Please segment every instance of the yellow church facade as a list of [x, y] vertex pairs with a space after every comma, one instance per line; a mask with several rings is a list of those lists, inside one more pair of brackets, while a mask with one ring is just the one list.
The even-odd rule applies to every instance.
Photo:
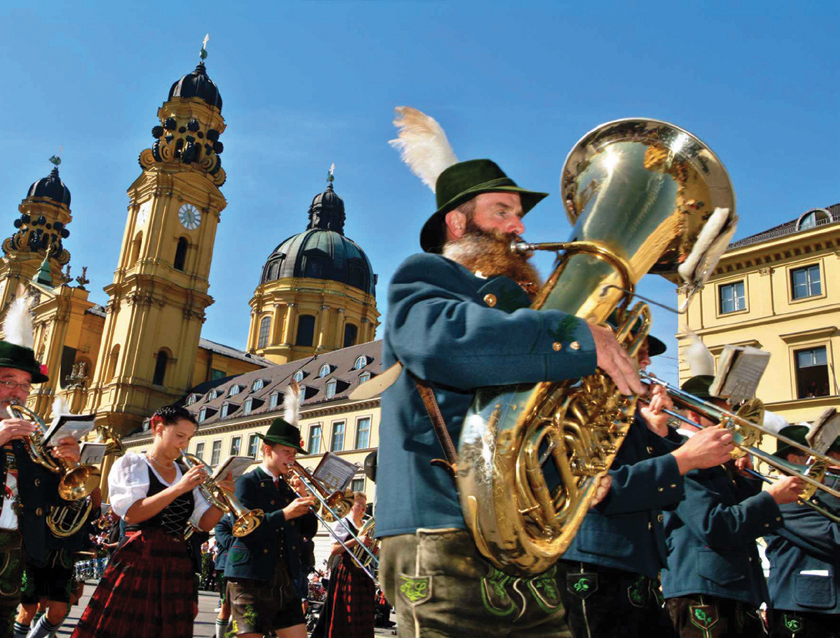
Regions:
[[808, 211], [794, 220], [732, 244], [720, 260], [714, 273], [680, 322], [680, 383], [691, 377], [684, 351], [691, 342], [686, 328], [695, 332], [717, 358], [726, 344], [749, 345], [771, 352], [770, 363], [761, 380], [757, 393], [768, 409], [786, 418], [788, 422], [814, 421], [825, 408], [839, 406], [840, 386], [835, 372], [840, 361], [840, 221], [840, 205]]

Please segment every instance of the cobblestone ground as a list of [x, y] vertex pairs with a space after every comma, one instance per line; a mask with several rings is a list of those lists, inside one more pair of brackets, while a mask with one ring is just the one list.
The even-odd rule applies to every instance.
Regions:
[[[216, 614], [215, 610], [218, 604], [218, 596], [214, 593], [201, 591], [199, 597], [199, 613], [194, 626], [194, 638], [213, 638], [215, 634], [215, 622]], [[80, 603], [72, 608], [69, 618], [59, 630], [57, 636], [66, 638], [70, 636], [95, 588], [95, 581], [87, 581], [85, 588], [85, 594]], [[392, 636], [397, 635], [390, 629], [381, 629], [377, 628], [374, 634], [378, 636]], [[391, 620], [395, 620], [393, 614]]]

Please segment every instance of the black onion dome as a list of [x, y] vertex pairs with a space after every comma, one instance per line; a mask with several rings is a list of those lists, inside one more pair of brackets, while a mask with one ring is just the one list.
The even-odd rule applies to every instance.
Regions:
[[60, 204], [64, 204], [69, 207], [71, 200], [71, 195], [69, 190], [59, 178], [58, 168], [56, 167], [51, 170], [50, 175], [33, 183], [28, 192], [27, 198], [39, 197], [43, 197], [51, 199]]
[[217, 87], [213, 81], [207, 76], [205, 64], [201, 61], [193, 72], [184, 76], [173, 84], [169, 92], [169, 99], [174, 97], [191, 98], [196, 97], [201, 99], [211, 106], [216, 106], [221, 113], [222, 107], [222, 99]]
[[314, 197], [309, 209], [309, 229], [316, 229], [333, 230], [343, 235], [344, 230], [345, 214], [344, 202], [334, 191], [331, 181], [326, 190]]

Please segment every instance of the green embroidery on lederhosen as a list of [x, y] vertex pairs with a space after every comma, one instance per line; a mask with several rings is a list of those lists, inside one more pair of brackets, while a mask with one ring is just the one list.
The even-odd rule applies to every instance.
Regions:
[[16, 598], [20, 593], [22, 584], [21, 551], [18, 547], [0, 551], [0, 599], [5, 598]]
[[690, 605], [689, 610], [691, 623], [703, 631], [704, 638], [711, 638], [710, 630], [718, 621], [717, 612], [714, 606], [708, 605]]
[[483, 604], [491, 614], [499, 616], [505, 616], [509, 615], [518, 609], [506, 589], [507, 585], [516, 579], [491, 566], [491, 571], [488, 577], [482, 578], [480, 585]]
[[238, 631], [238, 626], [236, 621], [235, 618], [232, 622], [232, 626], [231, 630], [225, 633], [224, 638], [236, 638]]
[[561, 603], [558, 587], [556, 581], [556, 567], [555, 565], [541, 575], [527, 581], [529, 589], [536, 600], [540, 608], [546, 613], [551, 613], [557, 610]]
[[646, 584], [646, 580], [644, 576], [640, 576], [627, 590], [629, 602], [634, 606], [639, 608], [644, 607], [645, 601], [645, 596], [643, 592], [644, 585]]
[[591, 582], [589, 578], [585, 577], [581, 577], [573, 584], [573, 589], [578, 593], [584, 593], [588, 592], [591, 588]]
[[430, 576], [418, 577], [410, 577], [399, 573], [400, 584], [399, 591], [409, 604], [414, 605], [418, 605], [430, 599], [432, 594], [432, 584]]
[[789, 617], [786, 613], [783, 616], [783, 623], [785, 628], [793, 634], [802, 631], [804, 624], [800, 618], [794, 617]]

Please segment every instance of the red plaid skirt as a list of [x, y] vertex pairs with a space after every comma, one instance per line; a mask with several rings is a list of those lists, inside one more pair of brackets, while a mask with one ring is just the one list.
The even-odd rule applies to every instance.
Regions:
[[126, 541], [114, 554], [71, 638], [193, 638], [195, 587], [192, 564], [184, 540], [166, 534], [159, 528], [128, 533]]
[[333, 598], [331, 602], [327, 633], [328, 638], [372, 638], [374, 634], [375, 600], [375, 590], [373, 581], [344, 554], [341, 561], [332, 576], [336, 581]]

